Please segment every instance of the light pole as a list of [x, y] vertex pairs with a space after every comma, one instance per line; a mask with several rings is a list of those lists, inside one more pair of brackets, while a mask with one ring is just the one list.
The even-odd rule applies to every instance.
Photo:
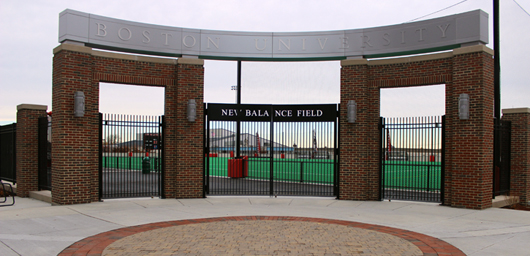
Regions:
[[[237, 62], [237, 85], [235, 86], [236, 94], [236, 102], [238, 110], [239, 111], [241, 111], [241, 62], [239, 59]], [[241, 136], [240, 118], [239, 120], [239, 117], [237, 121], [236, 136], [236, 157], [240, 157]], [[234, 90], [234, 86], [232, 86], [232, 90]]]
[[237, 92], [238, 88], [237, 87], [239, 86], [235, 85], [232, 85], [231, 88], [232, 91], [236, 91], [235, 95], [236, 105], [237, 103], [238, 98], [238, 94]]

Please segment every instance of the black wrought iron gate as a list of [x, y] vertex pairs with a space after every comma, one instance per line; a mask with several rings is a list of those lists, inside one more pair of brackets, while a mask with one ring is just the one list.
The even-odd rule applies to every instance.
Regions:
[[445, 137], [444, 130], [445, 116], [440, 117], [398, 118], [381, 118], [380, 132], [381, 138], [381, 195], [382, 199], [419, 201], [443, 203], [443, 193], [444, 185], [442, 177], [444, 177], [444, 157]]
[[205, 193], [211, 195], [263, 195], [332, 196], [338, 195], [338, 182], [337, 117], [337, 104], [313, 105], [262, 105], [206, 104], [204, 140], [205, 144]]
[[0, 180], [16, 183], [16, 123], [0, 126]]
[[164, 197], [163, 183], [164, 161], [164, 116], [147, 116], [104, 114], [100, 114], [100, 173], [99, 178], [100, 188], [99, 193], [101, 199], [112, 198], [145, 197]]
[[38, 122], [38, 186], [39, 190], [52, 190], [51, 175], [52, 177], [51, 168], [51, 150], [52, 146], [51, 139], [51, 117], [46, 116], [44, 117], [39, 117]]
[[511, 163], [511, 121], [500, 120], [494, 119], [494, 131], [499, 144], [498, 148], [494, 148], [493, 185], [493, 197], [500, 195], [508, 195], [510, 191]]

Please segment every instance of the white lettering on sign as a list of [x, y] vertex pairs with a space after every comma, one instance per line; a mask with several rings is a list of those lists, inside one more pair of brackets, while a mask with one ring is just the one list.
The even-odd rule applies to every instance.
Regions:
[[269, 115], [268, 111], [266, 110], [265, 109], [263, 113], [262, 110], [249, 110], [248, 108], [245, 112], [245, 116], [249, 117], [268, 117]]
[[210, 41], [218, 50], [219, 48], [219, 39], [221, 38], [217, 37], [215, 38], [216, 40], [216, 42], [213, 41], [212, 38], [208, 37], [207, 39], [208, 39], [207, 49], [210, 49]]
[[221, 112], [221, 116], [237, 116], [237, 114], [238, 114], [236, 109], [222, 109]]
[[142, 34], [144, 37], [145, 38], [142, 42], [147, 44], [148, 42], [149, 44], [150, 40], [149, 35], [150, 35], [149, 31], [144, 30], [142, 33]]
[[106, 26], [105, 24], [101, 23], [96, 23], [97, 27], [97, 31], [96, 35], [101, 37], [105, 37], [107, 35]]
[[275, 110], [275, 117], [292, 117], [292, 110]]
[[419, 38], [418, 42], [424, 41], [423, 36], [423, 31], [427, 30], [424, 28], [419, 28], [421, 29], [417, 29], [416, 32], [419, 32]]
[[[195, 47], [196, 41], [195, 37], [188, 35], [187, 35], [183, 37], [182, 41], [183, 45], [189, 48], [192, 48], [194, 45]], [[188, 43], [190, 43], [190, 39], [188, 38], [191, 38], [191, 44]]]
[[362, 40], [363, 40], [361, 48], [365, 48], [365, 44], [366, 45], [370, 47], [374, 47], [373, 46], [370, 42], [370, 37], [366, 35], [362, 35], [364, 36], [361, 36]]
[[390, 35], [387, 33], [386, 32], [383, 36], [383, 39], [387, 42], [382, 45], [386, 46], [390, 45]]
[[329, 38], [325, 38], [324, 42], [322, 43], [321, 39], [323, 38], [319, 38], [317, 39], [319, 43], [321, 49], [323, 50], [325, 46], [328, 39]]
[[442, 36], [440, 37], [445, 38], [446, 36], [446, 31], [450, 24], [449, 22], [448, 25], [447, 23], [443, 29], [442, 26], [443, 25], [438, 25], [438, 27], [441, 31], [442, 32]]
[[340, 37], [341, 41], [341, 44], [340, 49], [348, 49], [349, 47], [348, 41], [348, 37]]
[[288, 43], [286, 43], [281, 39], [279, 39], [278, 50], [282, 51], [280, 50], [282, 50], [281, 45], [283, 44], [286, 49], [287, 47], [287, 50], [291, 50], [290, 41], [291, 43], [290, 39], [288, 39]]
[[[126, 41], [130, 40], [132, 36], [132, 33], [130, 29], [123, 27], [118, 30], [118, 36], [121, 40]], [[125, 34], [128, 36], [123, 36], [123, 31], [124, 31], [128, 32]]]
[[323, 111], [321, 110], [298, 110], [297, 113], [297, 117], [321, 117], [323, 115]]
[[265, 50], [266, 48], [267, 39], [263, 39], [264, 43], [264, 44], [263, 48], [259, 48], [258, 45], [258, 39], [255, 39], [255, 46], [256, 50], [261, 51]]
[[161, 33], [162, 36], [165, 36], [165, 44], [163, 45], [168, 45], [169, 36], [170, 37], [172, 37], [172, 35], [168, 33]]

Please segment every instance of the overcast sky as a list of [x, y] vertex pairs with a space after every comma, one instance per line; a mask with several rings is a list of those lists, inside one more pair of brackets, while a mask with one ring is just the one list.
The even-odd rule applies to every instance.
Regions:
[[[493, 0], [370, 0], [315, 1], [307, 0], [292, 1], [269, 0], [265, 1], [233, 0], [215, 1], [211, 0], [191, 1], [168, 0], [164, 1], [102, 1], [98, 0], [84, 1], [34, 1], [0, 0], [0, 29], [2, 36], [0, 43], [0, 124], [16, 122], [16, 106], [20, 104], [35, 104], [46, 105], [52, 111], [52, 51], [58, 44], [58, 18], [61, 11], [68, 9], [120, 19], [167, 26], [203, 29], [260, 32], [291, 32], [357, 29], [405, 23], [415, 19], [424, 20], [480, 9], [489, 14], [490, 48], [493, 48]], [[242, 62], [242, 103], [302, 104], [321, 103], [338, 103], [340, 99], [340, 62]], [[528, 81], [530, 50], [526, 43], [530, 42], [530, 15], [521, 8], [530, 11], [530, 0], [516, 0], [522, 8], [513, 0], [501, 0], [501, 78], [502, 108], [530, 107], [530, 87]], [[420, 116], [444, 114], [444, 85], [399, 89], [386, 89], [381, 92], [382, 101], [381, 112], [382, 116]], [[163, 88], [101, 84], [100, 112], [109, 113], [163, 115]], [[236, 84], [236, 61], [210, 61], [205, 62], [205, 102], [235, 102], [235, 93], [230, 87]]]

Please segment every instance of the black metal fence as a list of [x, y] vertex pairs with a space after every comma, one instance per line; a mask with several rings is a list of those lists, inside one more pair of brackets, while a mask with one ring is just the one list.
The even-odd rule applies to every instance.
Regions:
[[0, 179], [6, 181], [16, 183], [16, 123], [8, 125], [0, 126]]
[[148, 116], [105, 114], [100, 114], [100, 199], [115, 198], [142, 197], [164, 197], [163, 185], [164, 159], [163, 147], [164, 135], [163, 129], [164, 125], [164, 116]]
[[51, 169], [51, 150], [52, 146], [51, 139], [51, 118], [47, 117], [40, 117], [38, 120], [38, 184], [39, 190], [50, 190], [50, 192], [52, 188]]
[[381, 150], [381, 198], [386, 199], [419, 201], [432, 202], [443, 202], [443, 198], [444, 156], [444, 130], [445, 116], [439, 117], [397, 118], [381, 118], [381, 139], [382, 143]]
[[[213, 112], [231, 108], [231, 105], [213, 104], [208, 104], [205, 134], [205, 177], [206, 193], [212, 195], [271, 195], [324, 196], [336, 196], [338, 185], [336, 145], [337, 145], [337, 105], [325, 105], [329, 116], [300, 121], [295, 118], [273, 118], [276, 114], [281, 115], [278, 109], [285, 111], [292, 108], [325, 109], [319, 105], [309, 105], [305, 106], [295, 105], [242, 105], [243, 111], [239, 113], [238, 121], [226, 116], [218, 116]], [[289, 112], [282, 112], [287, 117]], [[298, 113], [291, 113], [291, 117]]]
[[494, 159], [493, 182], [493, 197], [500, 195], [506, 195], [510, 192], [511, 160], [511, 122], [503, 120], [494, 120], [494, 132], [499, 144], [498, 148], [494, 148]]

